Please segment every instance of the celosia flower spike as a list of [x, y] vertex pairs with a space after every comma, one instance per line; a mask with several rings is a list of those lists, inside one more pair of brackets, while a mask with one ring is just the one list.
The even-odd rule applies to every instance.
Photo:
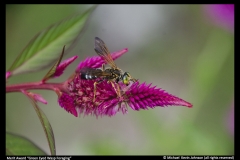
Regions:
[[121, 111], [123, 114], [127, 113], [127, 104], [134, 110], [154, 108], [158, 106], [162, 107], [169, 106], [185, 106], [191, 108], [192, 104], [175, 96], [174, 96], [159, 88], [153, 87], [152, 88], [150, 84], [135, 82], [126, 87], [121, 81], [115, 85], [119, 85], [123, 96], [119, 97], [114, 89], [111, 84], [106, 81], [101, 82], [97, 85], [96, 98], [95, 102], [93, 102], [93, 95], [94, 97], [93, 88], [95, 80], [82, 80], [77, 73], [72, 82], [69, 83], [68, 87], [69, 95], [65, 94], [59, 98], [59, 103], [65, 110], [70, 111], [75, 114], [76, 109], [80, 114], [89, 115], [102, 116], [106, 115], [108, 116], [112, 116]]
[[78, 56], [74, 56], [70, 58], [65, 60], [66, 61], [61, 62], [57, 68], [56, 69], [55, 74], [54, 72], [54, 77], [58, 77], [63, 74], [63, 72], [66, 68], [67, 66], [71, 64], [74, 60], [78, 58]]
[[165, 91], [159, 88], [153, 87], [151, 87], [151, 84], [148, 85], [144, 83], [140, 84], [137, 82], [130, 87], [128, 91], [125, 92], [126, 98], [125, 100], [133, 110], [148, 109], [150, 106], [150, 108], [154, 108], [157, 106], [163, 107], [166, 106], [185, 106], [191, 108], [192, 106], [192, 104], [181, 99], [168, 93]]
[[[66, 93], [62, 93], [58, 100], [61, 107], [75, 116], [78, 116], [77, 113], [85, 115], [106, 116], [112, 116], [121, 111], [123, 114], [127, 113], [127, 105], [134, 110], [146, 109], [150, 108], [154, 108], [158, 106], [162, 107], [169, 106], [185, 106], [191, 108], [192, 104], [168, 93], [160, 88], [158, 88], [155, 86], [151, 87], [151, 84], [142, 83], [140, 85], [138, 81], [131, 82], [127, 87], [122, 81], [109, 83], [109, 81], [105, 79], [98, 78], [94, 79], [81, 79], [81, 74], [80, 70], [83, 68], [100, 68], [106, 62], [99, 56], [94, 56], [86, 59], [78, 65], [74, 75], [65, 82], [67, 82]], [[112, 58], [115, 59], [119, 57], [128, 51], [125, 49], [111, 54]], [[94, 91], [94, 83], [101, 81], [101, 83], [97, 83], [95, 94]], [[116, 88], [119, 88], [121, 93], [115, 91]], [[113, 87], [114, 84], [117, 87]]]

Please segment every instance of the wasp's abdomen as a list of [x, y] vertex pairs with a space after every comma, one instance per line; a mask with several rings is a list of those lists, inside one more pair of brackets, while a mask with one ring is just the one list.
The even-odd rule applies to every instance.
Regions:
[[102, 70], [93, 68], [84, 68], [80, 70], [81, 75], [81, 79], [90, 80], [98, 78], [100, 76], [98, 76], [100, 72], [101, 74]]
[[95, 75], [87, 74], [81, 74], [81, 79], [84, 79], [89, 80], [99, 78]]

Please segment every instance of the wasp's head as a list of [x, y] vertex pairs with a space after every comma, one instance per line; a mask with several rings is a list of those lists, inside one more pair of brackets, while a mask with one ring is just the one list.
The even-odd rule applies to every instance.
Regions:
[[122, 76], [123, 83], [127, 86], [129, 85], [130, 81], [131, 81], [135, 82], [136, 80], [132, 78], [129, 72], [125, 72]]

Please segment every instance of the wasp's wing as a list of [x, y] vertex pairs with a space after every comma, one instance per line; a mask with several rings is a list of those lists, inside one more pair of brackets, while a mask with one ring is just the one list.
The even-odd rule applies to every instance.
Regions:
[[95, 48], [94, 48], [97, 54], [104, 59], [107, 64], [108, 64], [113, 68], [117, 68], [117, 67], [111, 56], [111, 55], [108, 49], [105, 44], [100, 38], [96, 37], [95, 38]]
[[80, 72], [82, 78], [86, 77], [86, 75], [90, 77], [96, 77], [94, 78], [105, 76], [110, 76], [111, 74], [112, 73], [102, 72], [102, 70], [93, 68], [92, 68], [85, 67], [81, 69]]

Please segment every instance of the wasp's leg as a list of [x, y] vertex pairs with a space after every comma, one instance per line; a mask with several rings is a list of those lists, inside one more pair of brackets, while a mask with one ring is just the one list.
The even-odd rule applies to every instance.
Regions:
[[95, 102], [96, 90], [96, 86], [98, 83], [99, 82], [94, 82], [94, 93], [93, 102]]
[[135, 82], [139, 79], [136, 79], [131, 77], [130, 80], [131, 81]]
[[138, 80], [129, 75], [130, 77], [129, 76], [130, 79], [128, 80], [135, 82]]
[[[111, 84], [117, 94], [120, 99], [121, 97], [121, 93], [119, 85], [117, 83], [110, 81]], [[117, 86], [117, 90], [115, 85], [115, 83]]]
[[96, 82], [98, 81], [94, 82], [94, 93], [93, 102], [95, 102], [96, 96], [96, 91], [97, 87], [96, 89], [97, 86], [95, 86], [103, 81], [102, 79], [101, 81]]

